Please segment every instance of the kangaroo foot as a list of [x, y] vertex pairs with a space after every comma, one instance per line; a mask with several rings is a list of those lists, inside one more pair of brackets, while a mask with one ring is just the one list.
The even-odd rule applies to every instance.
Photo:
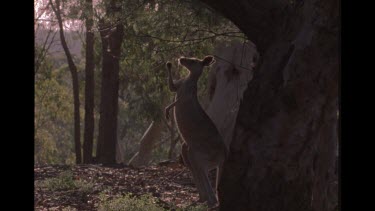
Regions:
[[207, 199], [200, 196], [198, 200], [198, 202], [203, 203], [201, 202], [206, 202], [207, 200]]
[[217, 203], [211, 204], [207, 203], [208, 209], [206, 210], [211, 211], [218, 211], [219, 209], [219, 203]]

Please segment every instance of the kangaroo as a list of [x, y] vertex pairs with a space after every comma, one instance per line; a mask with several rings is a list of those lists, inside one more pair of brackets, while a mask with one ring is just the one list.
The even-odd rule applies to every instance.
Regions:
[[217, 168], [216, 185], [216, 194], [221, 175], [223, 163], [227, 155], [227, 148], [216, 126], [205, 112], [198, 101], [197, 92], [197, 83], [203, 71], [203, 68], [216, 62], [212, 56], [207, 56], [202, 60], [191, 58], [187, 58], [181, 57], [178, 62], [189, 71], [189, 75], [185, 78], [176, 81], [172, 79], [171, 70], [172, 65], [169, 61], [167, 64], [168, 74], [168, 83], [170, 91], [177, 93], [174, 102], [165, 108], [166, 119], [169, 120], [169, 110], [174, 107], [174, 116], [178, 130], [183, 141], [182, 150], [182, 156], [185, 163], [191, 171], [200, 196], [200, 201], [207, 201], [207, 205], [210, 207], [216, 206], [218, 203], [217, 197], [210, 183], [208, 175], [209, 170]]

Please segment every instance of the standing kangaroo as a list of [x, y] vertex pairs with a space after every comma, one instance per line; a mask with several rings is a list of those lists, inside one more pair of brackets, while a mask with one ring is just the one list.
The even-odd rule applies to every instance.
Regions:
[[174, 102], [165, 108], [166, 119], [169, 119], [169, 110], [174, 107], [174, 115], [179, 132], [183, 140], [182, 151], [182, 156], [185, 163], [191, 171], [200, 196], [200, 201], [207, 201], [209, 208], [217, 205], [218, 201], [209, 180], [208, 173], [211, 169], [217, 168], [216, 189], [217, 190], [222, 170], [222, 166], [227, 154], [227, 149], [222, 138], [215, 125], [200, 105], [197, 95], [197, 83], [202, 73], [204, 67], [213, 64], [215, 60], [212, 56], [207, 56], [202, 60], [191, 58], [180, 57], [179, 63], [190, 71], [189, 75], [185, 78], [175, 81], [172, 79], [171, 70], [172, 64], [168, 61], [167, 66], [169, 79], [168, 84], [171, 91], [177, 93]]

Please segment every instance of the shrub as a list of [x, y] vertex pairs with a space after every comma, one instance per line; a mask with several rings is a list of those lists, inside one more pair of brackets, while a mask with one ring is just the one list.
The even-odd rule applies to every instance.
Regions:
[[123, 210], [142, 211], [164, 211], [165, 209], [157, 205], [157, 200], [150, 195], [143, 195], [139, 197], [135, 197], [130, 194], [127, 194], [123, 196], [118, 196], [112, 199], [110, 199], [106, 196], [102, 194], [100, 197], [101, 201], [99, 207], [98, 206], [98, 211], [119, 211]]
[[[157, 204], [157, 199], [148, 194], [140, 196], [141, 197], [136, 197], [131, 194], [127, 194], [123, 196], [119, 196], [110, 199], [109, 197], [102, 193], [100, 196], [100, 204], [98, 207], [98, 211], [120, 211], [124, 210], [139, 211], [163, 211], [168, 210]], [[195, 206], [190, 206], [186, 208], [180, 209], [182, 208], [173, 209], [179, 211], [207, 211], [207, 205], [197, 205]]]
[[65, 172], [60, 173], [58, 177], [54, 178], [45, 179], [45, 180], [40, 182], [39, 184], [40, 186], [49, 190], [54, 191], [69, 190], [78, 189], [83, 192], [90, 192], [94, 189], [94, 185], [91, 183], [85, 181], [79, 180], [74, 180], [72, 171], [63, 171]]
[[208, 207], [205, 205], [195, 205], [197, 206], [193, 206], [183, 209], [185, 211], [207, 211]]

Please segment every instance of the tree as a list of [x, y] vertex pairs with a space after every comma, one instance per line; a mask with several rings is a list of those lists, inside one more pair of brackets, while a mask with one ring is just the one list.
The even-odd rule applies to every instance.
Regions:
[[60, 0], [55, 0], [55, 6], [52, 1], [53, 0], [50, 0], [50, 4], [56, 16], [58, 23], [61, 43], [67, 58], [68, 62], [69, 69], [72, 77], [73, 87], [74, 110], [74, 138], [76, 158], [76, 163], [79, 164], [82, 162], [81, 148], [80, 135], [80, 111], [79, 88], [79, 84], [78, 77], [77, 68], [74, 62], [71, 54], [66, 42], [64, 34], [64, 30], [63, 23], [60, 6]]
[[277, 1], [239, 0], [235, 3], [222, 0], [200, 0], [235, 23], [256, 45], [260, 55], [260, 61], [254, 72], [253, 80], [249, 83], [240, 106], [230, 150], [230, 154], [224, 166], [222, 180], [219, 186], [220, 210], [276, 210], [280, 211], [295, 210], [311, 210], [318, 211], [334, 210], [337, 202], [333, 200], [335, 191], [331, 192], [332, 182], [336, 179], [334, 173], [335, 151], [337, 144], [338, 77], [339, 67], [339, 0]]
[[[130, 159], [138, 147], [138, 142], [151, 121], [157, 121], [157, 116], [162, 114], [159, 109], [166, 105], [162, 103], [163, 95], [170, 102], [173, 97], [166, 88], [166, 75], [164, 69], [166, 60], [176, 62], [175, 58], [182, 55], [202, 57], [211, 51], [214, 42], [220, 39], [225, 39], [226, 35], [243, 35], [234, 25], [212, 12], [186, 1], [159, 0], [155, 1], [130, 1], [122, 1], [121, 12], [111, 13], [106, 13], [105, 6], [109, 1], [95, 5], [94, 9], [95, 19], [104, 18], [104, 29], [111, 28], [110, 34], [120, 22], [124, 27], [126, 33], [122, 40], [120, 65], [119, 80], [120, 90], [124, 90], [123, 100], [119, 101], [118, 116], [118, 130], [124, 128], [117, 139], [124, 141], [118, 145], [124, 146], [126, 159]], [[91, 16], [88, 1], [70, 1], [60, 0], [60, 8], [64, 26], [64, 35], [67, 42], [76, 40], [74, 31], [78, 29], [77, 23], [86, 23], [86, 27], [78, 27], [83, 31], [87, 30], [86, 39], [83, 35], [79, 37], [82, 42], [86, 41], [85, 46], [86, 66], [74, 60], [78, 69], [85, 68], [85, 72], [78, 71], [78, 78], [83, 82], [80, 96], [80, 100], [85, 100], [85, 110], [84, 129], [83, 158], [85, 163], [91, 158], [93, 146], [98, 142], [92, 143], [89, 137], [91, 133], [90, 122], [90, 94], [95, 94], [94, 98], [95, 104], [94, 113], [99, 114], [100, 95], [102, 71], [93, 71], [94, 76], [90, 77], [90, 62], [94, 61], [95, 67], [103, 67], [101, 46], [102, 42], [94, 41], [94, 59], [90, 59], [90, 31], [89, 20]], [[167, 155], [166, 150], [170, 147], [169, 158], [173, 153], [173, 148], [179, 143], [173, 142], [177, 139], [173, 139], [170, 146], [164, 141], [159, 144], [153, 153], [156, 157], [155, 161]], [[38, 21], [43, 25], [47, 23], [53, 27], [56, 21], [51, 18], [49, 10], [45, 9], [47, 16], [36, 15]], [[55, 68], [65, 67], [66, 59], [65, 55], [57, 54], [52, 57]], [[80, 49], [81, 42], [75, 42], [69, 48], [71, 55], [78, 52], [74, 49]], [[204, 94], [206, 73], [200, 84], [200, 98]], [[69, 126], [60, 129], [71, 135], [75, 135]], [[163, 130], [161, 140], [168, 140], [169, 134]], [[68, 92], [71, 85], [64, 80], [64, 86]], [[61, 50], [52, 45], [50, 52]], [[54, 119], [52, 123], [57, 125], [60, 119]], [[96, 78], [94, 89], [90, 82]], [[92, 27], [94, 31], [98, 29], [95, 23]], [[184, 75], [187, 71], [175, 71]], [[101, 102], [109, 106], [112, 102]], [[95, 115], [95, 122], [100, 115]], [[97, 138], [98, 131], [94, 131]], [[109, 37], [104, 36], [108, 41]], [[83, 91], [86, 96], [83, 98]], [[96, 146], [100, 148], [100, 143]], [[108, 50], [105, 46], [103, 49]]]
[[[37, 75], [41, 67], [46, 60], [47, 55], [49, 50], [54, 42], [55, 42], [54, 37], [55, 39], [56, 32], [53, 31], [52, 28], [49, 28], [47, 32], [47, 34], [45, 38], [43, 38], [43, 44], [40, 46], [36, 46], [35, 49], [35, 64], [34, 73]], [[38, 32], [39, 26], [37, 26], [36, 31], [36, 35]], [[42, 29], [43, 31], [46, 30], [43, 26]]]
[[47, 53], [40, 65], [39, 70], [35, 75], [35, 121], [34, 134], [35, 132], [34, 159], [36, 164], [59, 164], [63, 163], [72, 165], [75, 161], [75, 154], [70, 150], [74, 147], [74, 143], [71, 141], [74, 137], [74, 128], [72, 124], [73, 116], [73, 100], [71, 96], [70, 73], [66, 71], [66, 67], [55, 69], [53, 67], [53, 61], [48, 53]]
[[229, 148], [231, 142], [241, 100], [249, 82], [253, 76], [253, 70], [257, 63], [258, 53], [253, 43], [247, 43], [236, 41], [220, 43], [216, 46], [214, 54], [216, 58], [216, 62], [213, 64], [209, 74], [208, 83], [208, 94], [210, 102], [206, 110], [207, 113], [213, 121], [221, 134], [227, 147]]
[[93, 4], [92, 0], [85, 0], [85, 13], [86, 35], [86, 52], [85, 50], [86, 55], [85, 74], [85, 121], [84, 135], [83, 152], [83, 163], [91, 163], [92, 161], [93, 146], [94, 136], [94, 92], [95, 88], [94, 71], [95, 67], [94, 54], [94, 41], [95, 43], [93, 28]]
[[[236, 39], [244, 37], [234, 25], [199, 5], [194, 5], [189, 2], [163, 0], [161, 1], [153, 1], [146, 4], [137, 11], [135, 15], [126, 15], [122, 20], [126, 31], [123, 43], [123, 59], [120, 64], [126, 67], [120, 74], [120, 87], [121, 93], [125, 93], [127, 99], [122, 103], [120, 100], [120, 112], [126, 110], [127, 116], [122, 115], [118, 122], [121, 129], [124, 120], [130, 117], [131, 113], [136, 113], [138, 116], [136, 122], [149, 125], [151, 121], [158, 122], [157, 116], [163, 116], [161, 110], [169, 103], [162, 103], [163, 99], [167, 96], [167, 102], [171, 102], [174, 96], [167, 88], [166, 79], [165, 62], [170, 61], [176, 64], [173, 66], [177, 69], [176, 58], [182, 55], [202, 57], [212, 52], [213, 47], [216, 40], [227, 40], [229, 35]], [[163, 141], [161, 145], [155, 145], [159, 149], [169, 147], [168, 158], [172, 158], [173, 150], [178, 143], [172, 132], [171, 135], [171, 142], [169, 146]], [[127, 127], [128, 131], [133, 131], [127, 134], [126, 141], [130, 139], [140, 140], [147, 128], [141, 127], [140, 134], [136, 137], [132, 137], [131, 133], [135, 131], [133, 125]], [[206, 94], [204, 91], [206, 87], [205, 81], [208, 74], [205, 72], [202, 76], [199, 87], [199, 98]], [[189, 72], [185, 70], [175, 70], [174, 73], [183, 75]], [[168, 135], [163, 131], [161, 140], [166, 140]], [[155, 150], [153, 154], [159, 157], [154, 160], [161, 158], [157, 155], [163, 154]], [[127, 152], [133, 155], [134, 149]], [[136, 106], [123, 106], [132, 104]], [[128, 11], [130, 7], [125, 7]], [[127, 12], [123, 10], [123, 15]], [[147, 143], [142, 140], [141, 143]]]
[[117, 1], [112, 0], [108, 3], [106, 3], [106, 20], [102, 19], [100, 21], [100, 33], [102, 44], [102, 80], [101, 93], [100, 112], [99, 129], [97, 151], [98, 162], [105, 164], [112, 164], [116, 163], [117, 128], [118, 101], [119, 79], [119, 72], [120, 66], [119, 64], [121, 52], [121, 47], [124, 30], [123, 26], [118, 17], [121, 10], [121, 6], [119, 6]]

